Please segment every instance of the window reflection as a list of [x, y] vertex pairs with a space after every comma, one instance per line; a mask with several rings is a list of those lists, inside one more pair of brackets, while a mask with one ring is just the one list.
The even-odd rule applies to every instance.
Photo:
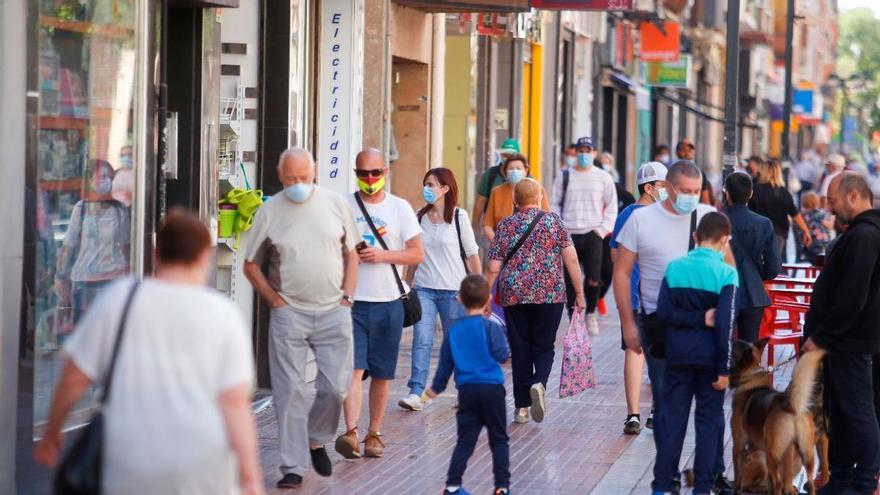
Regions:
[[[39, 0], [39, 79], [40, 99], [37, 165], [36, 218], [37, 247], [34, 304], [36, 328], [34, 337], [35, 361], [34, 423], [36, 437], [47, 418], [49, 402], [61, 370], [63, 359], [61, 348], [83, 314], [108, 283], [130, 271], [131, 205], [134, 188], [133, 135], [133, 94], [135, 67], [135, 0], [94, 0], [87, 2], [64, 0]], [[86, 399], [72, 416], [74, 422], [85, 419], [92, 404]]]

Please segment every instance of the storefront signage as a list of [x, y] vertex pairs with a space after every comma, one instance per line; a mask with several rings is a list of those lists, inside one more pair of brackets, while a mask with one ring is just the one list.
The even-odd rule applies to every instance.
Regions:
[[645, 84], [649, 86], [659, 87], [680, 88], [688, 88], [693, 70], [692, 69], [692, 55], [681, 55], [678, 61], [672, 62], [645, 62], [642, 64]]
[[321, 3], [319, 49], [319, 82], [317, 89], [319, 97], [317, 135], [318, 146], [316, 156], [319, 170], [318, 183], [342, 194], [353, 190], [354, 159], [361, 146], [362, 108], [362, 86], [355, 83], [362, 80], [363, 0], [326, 0]]
[[662, 28], [653, 22], [643, 22], [639, 24], [639, 33], [640, 45], [639, 56], [640, 60], [647, 62], [661, 62], [678, 61], [681, 52], [680, 25], [674, 22], [664, 21]]
[[628, 11], [633, 10], [633, 6], [634, 0], [530, 0], [531, 8], [547, 10], [582, 10], [605, 11]]

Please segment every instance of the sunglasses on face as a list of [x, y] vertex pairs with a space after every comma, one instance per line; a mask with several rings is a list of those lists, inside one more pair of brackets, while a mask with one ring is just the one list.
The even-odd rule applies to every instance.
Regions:
[[375, 177], [382, 177], [385, 172], [384, 168], [382, 169], [365, 170], [359, 169], [355, 169], [356, 176], [360, 178], [365, 178], [370, 176]]

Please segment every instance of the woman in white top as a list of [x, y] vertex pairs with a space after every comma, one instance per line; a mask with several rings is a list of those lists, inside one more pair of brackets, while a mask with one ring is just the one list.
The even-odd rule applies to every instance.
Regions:
[[[205, 286], [212, 262], [211, 235], [193, 215], [169, 212], [159, 231], [157, 246], [157, 273], [134, 288], [119, 346], [110, 393], [104, 408], [104, 445], [101, 486], [104, 494], [263, 494], [263, 488], [257, 453], [255, 423], [250, 408], [254, 371], [250, 334], [237, 308], [217, 292]], [[43, 439], [36, 446], [37, 461], [53, 467], [58, 460], [65, 421], [73, 407], [94, 383], [104, 383], [125, 306], [135, 281], [128, 277], [108, 285], [89, 310], [65, 346], [68, 358], [57, 388]]]
[[423, 407], [421, 397], [426, 387], [433, 344], [435, 322], [438, 315], [444, 332], [448, 331], [453, 321], [463, 316], [464, 310], [457, 298], [461, 282], [468, 273], [481, 273], [482, 269], [477, 245], [471, 224], [465, 211], [457, 207], [458, 190], [454, 174], [448, 168], [434, 168], [427, 172], [423, 181], [423, 195], [427, 204], [417, 212], [423, 234], [425, 257], [421, 264], [408, 270], [407, 281], [417, 291], [423, 311], [421, 320], [414, 325], [411, 378], [408, 383], [410, 394], [400, 399], [399, 406], [407, 410], [420, 411]]

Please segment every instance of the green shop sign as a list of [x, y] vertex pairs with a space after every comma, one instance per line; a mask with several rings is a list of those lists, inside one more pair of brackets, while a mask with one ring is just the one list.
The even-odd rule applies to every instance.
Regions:
[[688, 88], [692, 71], [692, 55], [688, 55], [682, 54], [678, 61], [668, 62], [642, 62], [642, 68], [645, 84], [649, 86], [677, 88]]

